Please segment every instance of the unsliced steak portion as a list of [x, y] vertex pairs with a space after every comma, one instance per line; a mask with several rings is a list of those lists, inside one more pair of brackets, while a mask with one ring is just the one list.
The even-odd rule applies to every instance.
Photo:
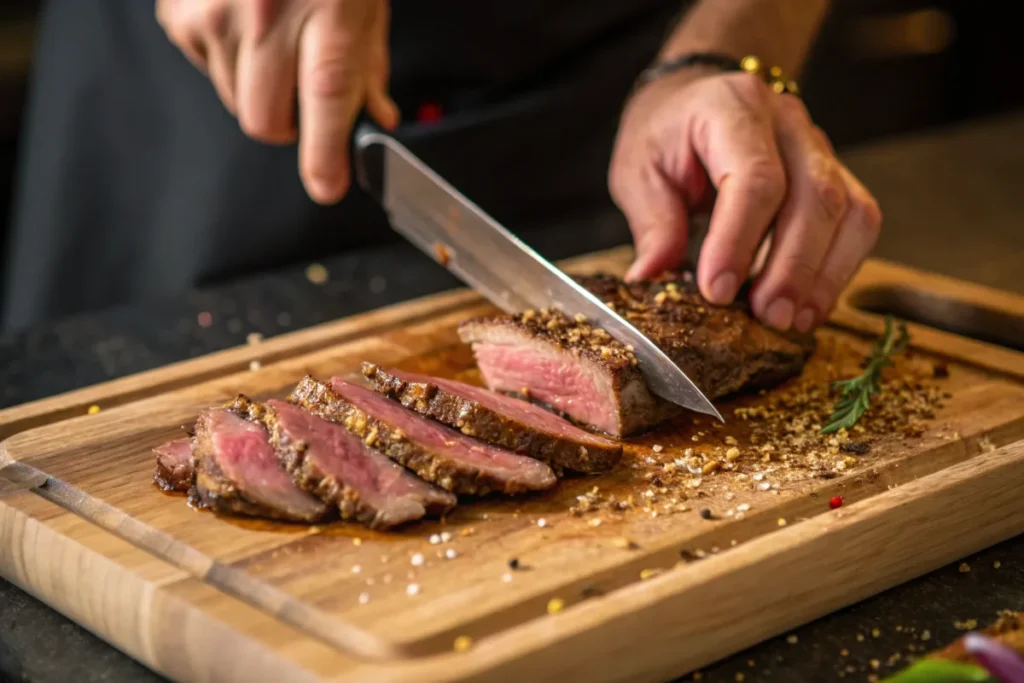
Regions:
[[557, 470], [567, 469], [585, 473], [605, 472], [619, 461], [622, 451], [621, 443], [588, 432], [536, 405], [454, 380], [433, 377], [391, 369], [385, 370], [371, 363], [364, 363], [361, 370], [375, 390], [400, 402], [405, 406], [421, 414], [460, 430], [464, 434], [481, 439], [487, 442], [546, 462]]
[[315, 414], [343, 425], [370, 445], [411, 470], [424, 479], [456, 493], [481, 495], [493, 491], [510, 494], [549, 489], [557, 482], [552, 469], [540, 461], [489, 445], [422, 416], [366, 388], [335, 378], [328, 385], [307, 376], [298, 385], [289, 400]]
[[[619, 437], [652, 427], [681, 409], [651, 394], [637, 368], [635, 353], [602, 330], [551, 311], [526, 311], [519, 314], [467, 320], [458, 329], [462, 340], [471, 345], [485, 382], [492, 390], [515, 394], [546, 404], [580, 423]], [[710, 399], [745, 389], [768, 386], [800, 372], [814, 348], [814, 335], [781, 334], [763, 326], [754, 319], [745, 300], [726, 307], [713, 307], [700, 296], [690, 274], [672, 271], [656, 279], [631, 284], [606, 274], [576, 279], [641, 330], [676, 362]]]
[[156, 471], [154, 475], [154, 481], [162, 490], [170, 492], [188, 492], [192, 485], [194, 472], [192, 457], [193, 444], [191, 438], [179, 438], [161, 445], [153, 449], [156, 459]]
[[269, 442], [269, 435], [266, 429], [226, 409], [212, 409], [203, 412], [197, 420], [194, 452], [196, 464], [195, 495], [201, 503], [219, 512], [264, 517], [289, 521], [314, 522], [324, 518], [328, 510], [325, 504], [309, 493], [299, 488], [285, 469]]
[[270, 441], [284, 465], [298, 484], [328, 504], [339, 509], [342, 519], [354, 519], [373, 528], [388, 528], [429, 515], [440, 516], [456, 505], [456, 496], [424, 481], [371, 447], [341, 426], [309, 413], [294, 405], [276, 399], [260, 404], [241, 396], [235, 402], [233, 409], [264, 425], [270, 431]]

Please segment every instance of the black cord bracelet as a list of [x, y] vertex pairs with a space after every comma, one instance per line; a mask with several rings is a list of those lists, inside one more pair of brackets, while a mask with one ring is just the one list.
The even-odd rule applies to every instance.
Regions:
[[779, 67], [774, 66], [764, 71], [759, 57], [749, 55], [739, 60], [722, 53], [696, 53], [687, 53], [667, 61], [660, 61], [641, 72], [634, 85], [634, 90], [660, 77], [694, 66], [710, 66], [726, 71], [742, 71], [763, 76], [773, 91], [779, 94], [786, 93], [799, 96], [799, 88], [795, 81], [785, 79]]

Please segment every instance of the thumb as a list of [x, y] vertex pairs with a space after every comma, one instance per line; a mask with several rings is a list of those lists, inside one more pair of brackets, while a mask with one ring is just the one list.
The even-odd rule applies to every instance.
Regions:
[[651, 277], [680, 264], [685, 256], [688, 225], [687, 208], [681, 195], [652, 161], [645, 161], [638, 164], [630, 164], [625, 161], [613, 162], [611, 176], [614, 180], [611, 186], [612, 198], [625, 216], [634, 239], [636, 257], [625, 277], [631, 281]]
[[398, 125], [400, 117], [399, 108], [390, 96], [388, 90], [388, 85], [390, 74], [389, 36], [390, 14], [389, 2], [385, 1], [377, 4], [368, 35], [367, 74], [367, 93], [366, 108], [371, 117], [386, 130], [392, 130]]

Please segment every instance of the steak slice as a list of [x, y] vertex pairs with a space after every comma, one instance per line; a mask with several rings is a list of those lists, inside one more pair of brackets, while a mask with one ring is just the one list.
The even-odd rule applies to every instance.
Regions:
[[[634, 434], [682, 411], [679, 407], [651, 394], [639, 372], [635, 353], [602, 330], [569, 318], [558, 312], [541, 310], [465, 321], [459, 328], [460, 339], [471, 345], [485, 382], [492, 390], [521, 395], [554, 408], [577, 422], [617, 436]], [[628, 284], [608, 274], [577, 278], [580, 283], [635, 325], [668, 355], [710, 399], [746, 389], [768, 386], [799, 373], [815, 347], [814, 335], [783, 334], [764, 327], [753, 318], [745, 300], [726, 307], [711, 306], [699, 295], [691, 274], [674, 271], [652, 280]]]
[[489, 445], [422, 416], [366, 388], [351, 384], [339, 378], [333, 378], [329, 386], [308, 376], [299, 383], [289, 400], [326, 419], [342, 424], [365, 442], [416, 473], [422, 478], [458, 494], [483, 494], [494, 491], [510, 494], [549, 489], [557, 482], [552, 470], [542, 462]]
[[342, 519], [359, 521], [372, 528], [388, 528], [419, 519], [427, 515], [441, 516], [456, 505], [456, 496], [426, 482], [369, 446], [341, 426], [311, 414], [294, 405], [275, 399], [260, 405], [241, 395], [236, 401], [233, 409], [266, 427], [279, 457], [298, 485], [330, 505], [338, 507]]
[[385, 370], [371, 363], [363, 363], [362, 371], [376, 391], [400, 402], [408, 408], [484, 441], [546, 462], [558, 471], [565, 469], [586, 473], [602, 472], [612, 468], [619, 460], [623, 451], [620, 443], [588, 432], [538, 406], [481, 388], [449, 379], [437, 378], [391, 369]]
[[192, 456], [193, 443], [191, 438], [179, 438], [163, 444], [153, 449], [156, 459], [156, 471], [154, 475], [154, 482], [163, 490], [169, 492], [188, 492], [193, 483], [194, 471]]
[[266, 429], [226, 409], [210, 409], [202, 413], [197, 421], [194, 453], [196, 471], [194, 496], [203, 504], [219, 512], [271, 518], [288, 521], [315, 522], [325, 517], [328, 509], [321, 501], [297, 486], [280, 461], [269, 442], [269, 435]]

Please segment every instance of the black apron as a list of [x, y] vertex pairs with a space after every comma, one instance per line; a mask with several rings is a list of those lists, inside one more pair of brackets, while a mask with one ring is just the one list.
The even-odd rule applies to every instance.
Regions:
[[[9, 330], [81, 311], [168, 296], [250, 272], [323, 257], [344, 250], [398, 239], [371, 200], [355, 189], [338, 206], [320, 207], [306, 197], [297, 175], [296, 147], [270, 147], [247, 139], [217, 99], [211, 85], [170, 44], [155, 21], [153, 4], [138, 0], [50, 0], [41, 15], [35, 69], [22, 144], [12, 226], [2, 272], [0, 328]], [[651, 60], [681, 7], [677, 0], [520, 0], [516, 2], [394, 0], [392, 4], [392, 93], [404, 116], [396, 136], [474, 201], [514, 230], [552, 221], [559, 215], [610, 206], [606, 188], [607, 166], [621, 105], [636, 74]], [[443, 114], [438, 121], [417, 121], [424, 106]]]

